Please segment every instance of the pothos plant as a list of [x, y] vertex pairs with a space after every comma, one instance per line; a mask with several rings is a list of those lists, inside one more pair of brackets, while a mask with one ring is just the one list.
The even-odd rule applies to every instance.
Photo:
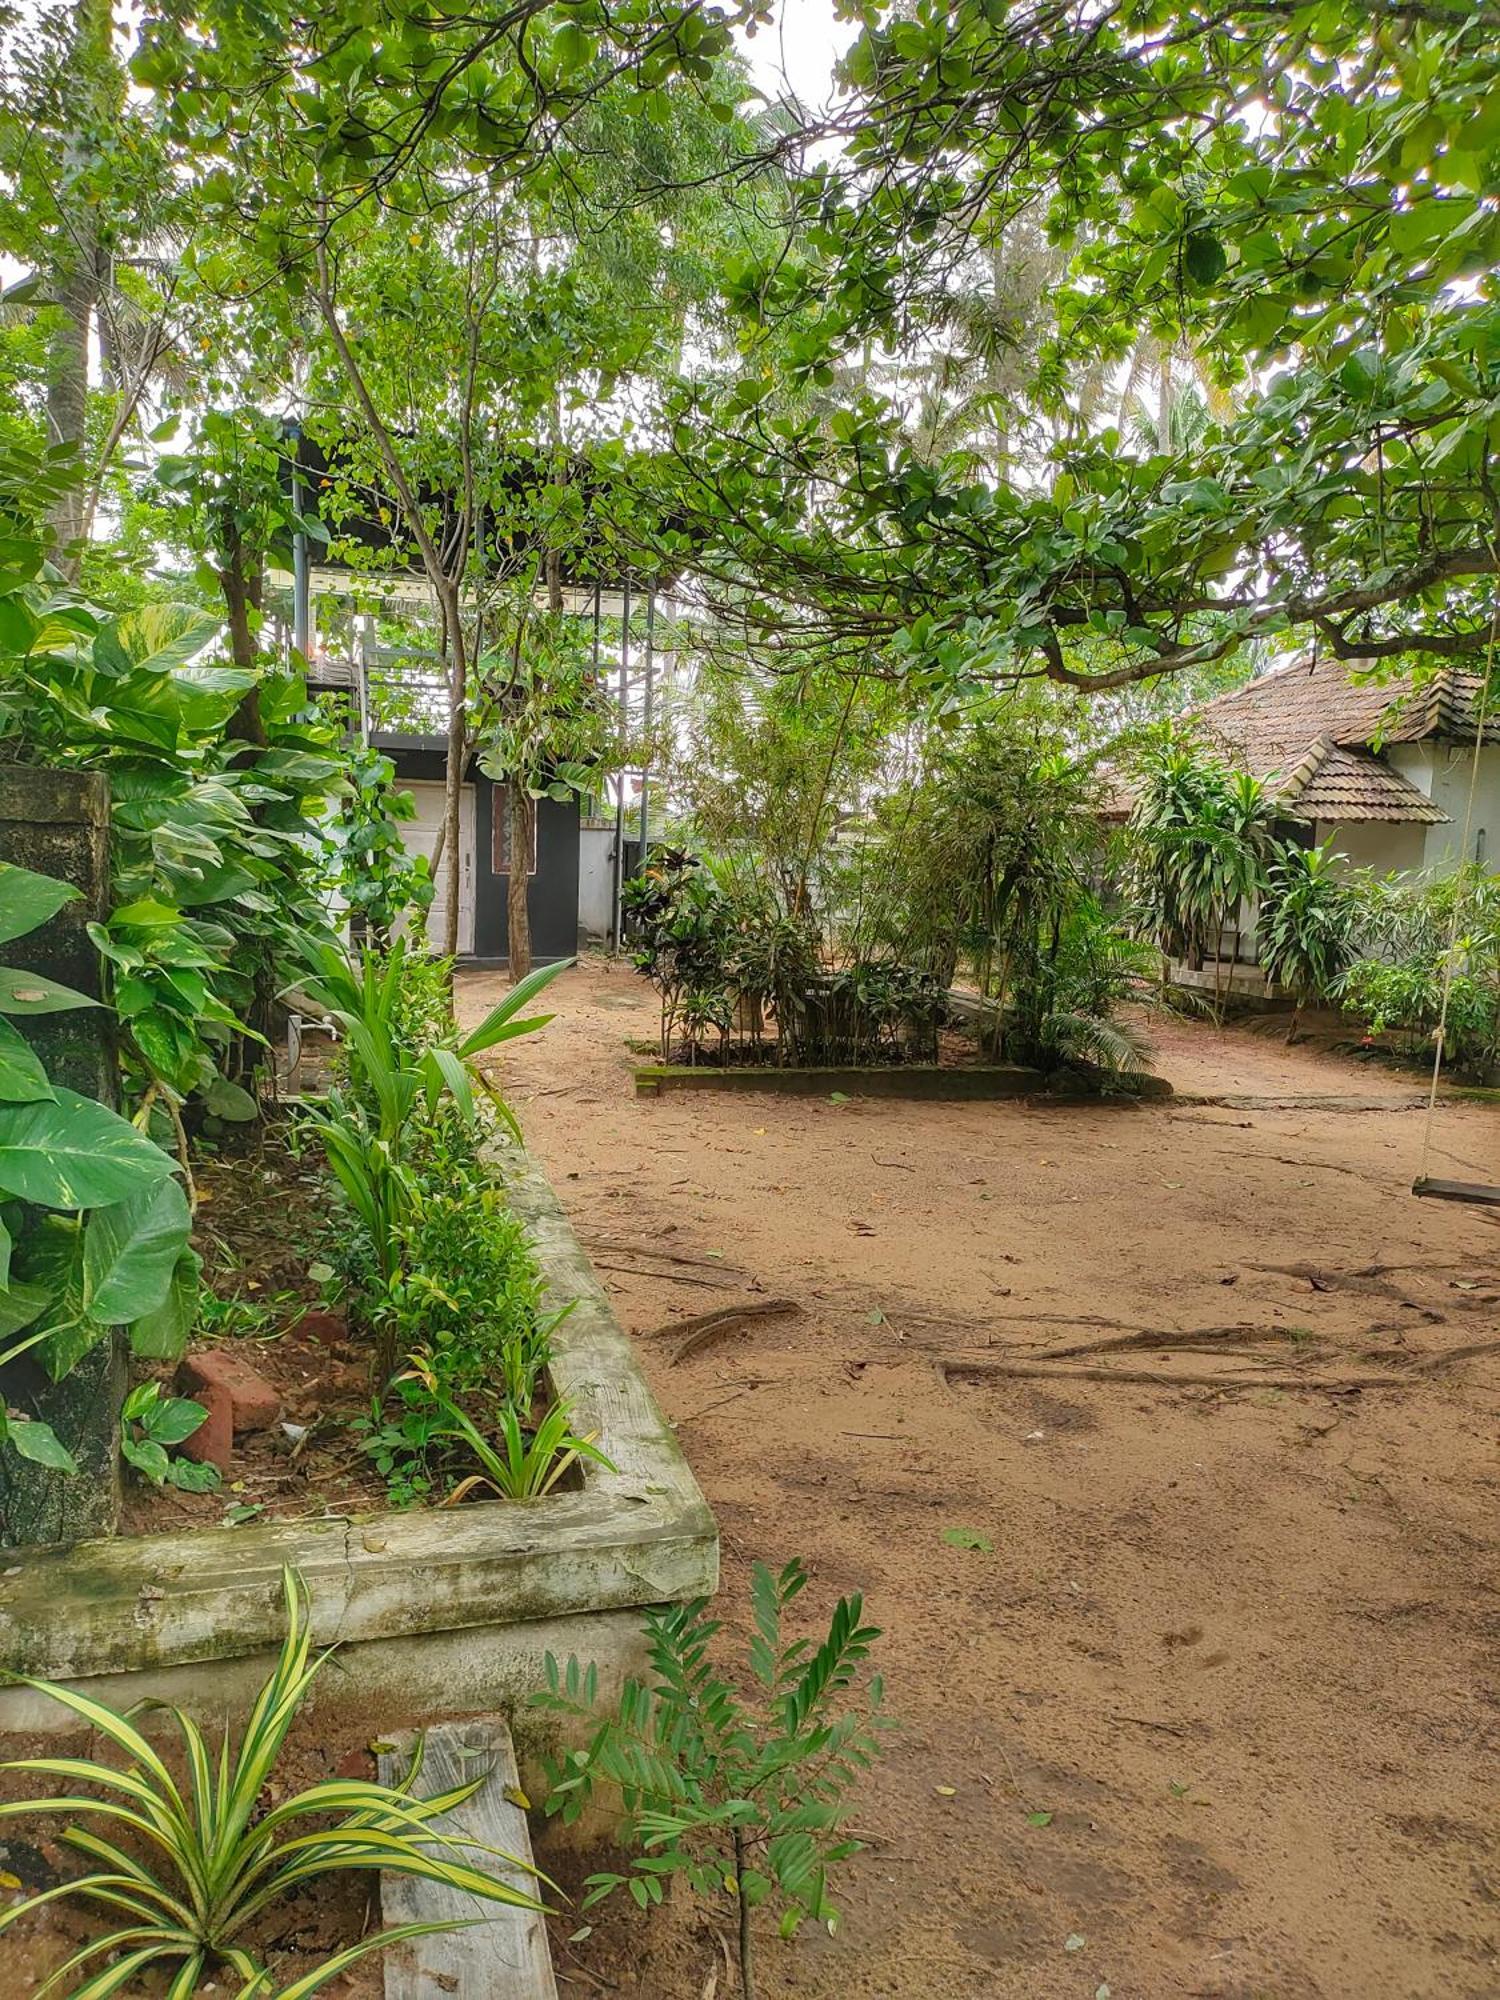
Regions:
[[392, 759], [367, 746], [350, 744], [347, 755], [348, 788], [333, 825], [333, 839], [338, 868], [338, 882], [352, 917], [372, 943], [382, 948], [389, 944], [396, 925], [405, 917], [423, 915], [432, 903], [435, 889], [426, 856], [409, 854], [400, 832], [400, 824], [415, 817], [413, 794], [397, 787]]
[[[169, 1156], [125, 1118], [102, 1104], [53, 1082], [17, 1021], [100, 1004], [80, 992], [22, 968], [0, 966], [0, 1367], [30, 1353], [57, 1382], [115, 1328], [128, 1327], [137, 1353], [166, 1358], [180, 1351], [192, 1323], [200, 1265], [189, 1245], [190, 1211]], [[0, 863], [0, 948], [50, 921], [78, 892], [69, 885], [25, 869]], [[65, 1473], [76, 1469], [70, 1453], [45, 1422], [0, 1406], [0, 1443], [23, 1457]]]
[[322, 807], [344, 784], [338, 722], [310, 707], [302, 678], [258, 663], [226, 665], [214, 657], [224, 621], [196, 604], [150, 602], [114, 613], [64, 584], [50, 563], [51, 546], [37, 495], [55, 491], [64, 477], [36, 454], [0, 441], [0, 742], [10, 760], [104, 770], [110, 782], [113, 909], [91, 934], [110, 967], [127, 1087], [183, 1139], [179, 1107], [194, 1094], [220, 1119], [252, 1116], [256, 1106], [245, 1085], [286, 975], [312, 937], [327, 937]]

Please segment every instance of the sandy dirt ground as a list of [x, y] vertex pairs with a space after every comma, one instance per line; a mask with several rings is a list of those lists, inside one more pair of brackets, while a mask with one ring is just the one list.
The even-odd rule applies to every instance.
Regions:
[[[591, 963], [558, 982], [554, 1026], [510, 1053], [504, 1075], [525, 1126], [595, 1260], [722, 1525], [725, 1615], [740, 1632], [750, 1563], [804, 1557], [820, 1612], [839, 1591], [864, 1590], [899, 1730], [854, 1815], [870, 1846], [843, 1878], [841, 1930], [761, 1948], [766, 2000], [927, 2000], [938, 1994], [1001, 2000], [1479, 2000], [1500, 1994], [1500, 1846], [1496, 1802], [1500, 1356], [1427, 1362], [1500, 1336], [1500, 1235], [1493, 1212], [1411, 1199], [1423, 1119], [1410, 1109], [912, 1104], [697, 1094], [636, 1100], [628, 1043], [654, 1034], [655, 996], [627, 967]], [[619, 1901], [576, 1944], [557, 1931], [562, 1992], [702, 2000], [718, 1957], [714, 1921], [687, 1903], [644, 1918]], [[1256, 1032], [1153, 1022], [1158, 1068], [1186, 1091], [1418, 1099], [1418, 1088]], [[1432, 1172], [1500, 1180], [1500, 1112], [1470, 1104], [1439, 1113]], [[795, 1298], [801, 1316], [759, 1320], [675, 1366], [660, 1327], [735, 1299]], [[465, 977], [461, 1008], [473, 1017], [501, 990], [494, 974]], [[944, 1543], [955, 1525], [990, 1541], [988, 1554]]]

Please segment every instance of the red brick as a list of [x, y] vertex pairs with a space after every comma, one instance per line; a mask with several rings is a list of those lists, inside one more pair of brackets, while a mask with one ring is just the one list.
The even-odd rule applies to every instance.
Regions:
[[298, 1323], [298, 1330], [309, 1340], [330, 1348], [345, 1344], [350, 1337], [346, 1314], [340, 1312], [320, 1309], [307, 1312]]
[[232, 1407], [232, 1422], [234, 1434], [270, 1429], [280, 1417], [282, 1403], [276, 1390], [237, 1354], [228, 1349], [220, 1348], [192, 1352], [182, 1361], [178, 1373], [178, 1388], [206, 1403], [206, 1392], [217, 1390], [227, 1396]]
[[228, 1392], [218, 1388], [204, 1388], [196, 1395], [206, 1411], [204, 1422], [178, 1448], [182, 1456], [199, 1463], [212, 1463], [224, 1476], [229, 1473], [233, 1442], [233, 1405]]

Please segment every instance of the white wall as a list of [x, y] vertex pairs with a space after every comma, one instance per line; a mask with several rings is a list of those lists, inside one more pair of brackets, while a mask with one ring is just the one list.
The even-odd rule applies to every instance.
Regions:
[[1320, 845], [1331, 839], [1336, 852], [1345, 857], [1351, 868], [1370, 869], [1381, 875], [1395, 871], [1417, 871], [1424, 866], [1425, 836], [1431, 831], [1445, 831], [1420, 824], [1369, 821], [1333, 823], [1319, 821], [1314, 830], [1316, 842]]
[[579, 890], [578, 927], [580, 943], [603, 944], [607, 942], [612, 918], [614, 823], [610, 821], [584, 819], [580, 825], [579, 848]]
[[1447, 822], [1419, 829], [1425, 835], [1421, 860], [1413, 864], [1435, 872], [1450, 872], [1460, 858], [1482, 858], [1491, 868], [1500, 867], [1500, 745], [1481, 749], [1467, 843], [1464, 847], [1464, 827], [1474, 766], [1473, 745], [1426, 742], [1389, 746], [1386, 760], [1448, 815]]

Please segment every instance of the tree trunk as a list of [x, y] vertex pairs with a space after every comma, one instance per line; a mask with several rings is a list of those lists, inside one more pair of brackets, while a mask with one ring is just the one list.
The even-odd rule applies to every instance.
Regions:
[[743, 1831], [737, 1824], [732, 1830], [738, 1910], [738, 1928], [739, 1962], [742, 2000], [755, 2000], [750, 1912], [744, 1889], [745, 1857]]
[[[50, 296], [59, 316], [48, 347], [46, 414], [49, 442], [82, 448], [86, 438], [90, 332], [99, 299], [104, 268], [95, 203], [79, 185], [98, 142], [107, 107], [104, 82], [112, 63], [112, 12], [110, 0], [76, 0], [67, 98], [73, 129], [64, 148], [60, 180], [58, 244], [50, 274]], [[82, 547], [69, 551], [69, 544], [80, 544], [87, 527], [88, 502], [82, 483], [61, 493], [50, 512], [64, 574], [75, 576]]]
[[[220, 542], [223, 559], [216, 572], [224, 596], [233, 665], [251, 673], [257, 670], [258, 650], [251, 614], [260, 610], [262, 581], [258, 563], [248, 561], [238, 525], [227, 508], [220, 524]], [[260, 710], [259, 683], [246, 690], [228, 724], [226, 733], [232, 738], [264, 748], [267, 738]]]
[[513, 780], [507, 786], [507, 808], [509, 824], [509, 869], [507, 893], [508, 971], [513, 985], [528, 976], [532, 968], [532, 956], [528, 901], [530, 861], [535, 835], [536, 803], [523, 783]]
[[[98, 295], [97, 257], [90, 211], [80, 206], [77, 223], [80, 240], [70, 246], [71, 254], [55, 270], [50, 294], [59, 315], [48, 348], [46, 408], [49, 443], [83, 446], [87, 415], [89, 331]], [[57, 540], [61, 568], [69, 577], [77, 573], [79, 551], [76, 547], [84, 534], [86, 505], [83, 486], [70, 484], [55, 500], [49, 517]]]

